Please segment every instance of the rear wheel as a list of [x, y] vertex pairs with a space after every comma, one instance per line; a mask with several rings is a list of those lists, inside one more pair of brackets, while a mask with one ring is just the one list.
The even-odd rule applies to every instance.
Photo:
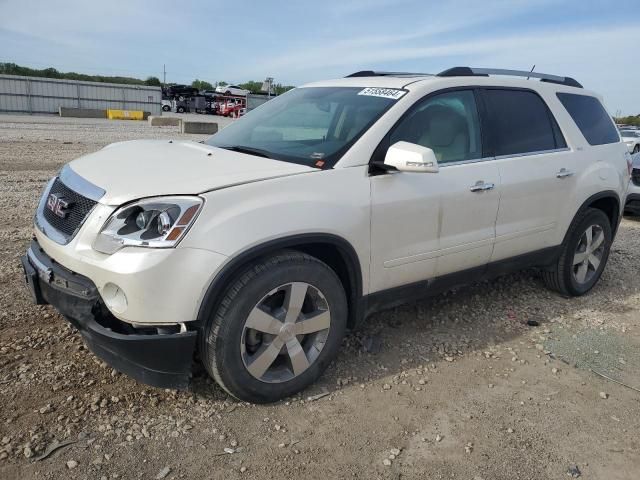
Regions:
[[177, 112], [179, 113], [183, 113], [185, 112], [185, 108], [183, 107], [177, 107]]
[[574, 220], [559, 259], [551, 270], [543, 272], [543, 277], [548, 287], [568, 296], [578, 296], [587, 293], [598, 281], [604, 269], [609, 256], [612, 239], [612, 231], [609, 218], [600, 210], [589, 208]]
[[217, 382], [230, 394], [242, 400], [258, 403], [272, 402], [294, 394], [305, 388], [317, 379], [336, 355], [346, 328], [347, 310], [346, 296], [340, 281], [332, 269], [314, 257], [294, 251], [284, 251], [273, 256], [261, 259], [250, 267], [230, 286], [206, 327], [202, 349], [204, 365]]
[[162, 108], [163, 111], [167, 112], [171, 110], [171, 107], [167, 105], [163, 105]]

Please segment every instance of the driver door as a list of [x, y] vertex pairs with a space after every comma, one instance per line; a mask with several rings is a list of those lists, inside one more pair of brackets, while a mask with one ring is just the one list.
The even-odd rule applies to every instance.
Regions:
[[390, 172], [371, 176], [371, 293], [406, 285], [462, 271], [480, 272], [490, 260], [495, 239], [495, 227], [500, 195], [500, 176], [494, 160], [482, 158], [482, 140], [479, 115], [474, 90], [456, 90], [430, 96], [418, 102], [389, 133], [388, 146], [402, 140], [428, 147], [434, 151], [440, 167], [437, 173]]

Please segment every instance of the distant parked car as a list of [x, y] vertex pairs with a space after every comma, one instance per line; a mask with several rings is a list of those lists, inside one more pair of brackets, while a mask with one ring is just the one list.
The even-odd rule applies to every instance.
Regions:
[[636, 130], [626, 129], [619, 132], [629, 152], [635, 154], [640, 152], [640, 131]]
[[166, 100], [164, 99], [162, 100], [161, 101], [161, 107], [164, 112], [168, 112], [171, 111], [172, 105], [170, 100]]
[[632, 169], [631, 182], [628, 189], [625, 205], [625, 214], [637, 216], [640, 216], [640, 153], [636, 153], [635, 155], [632, 155]]
[[197, 88], [185, 85], [172, 85], [166, 89], [167, 96], [176, 98], [181, 101], [190, 96], [199, 95], [199, 91]]
[[222, 93], [226, 95], [230, 95], [245, 96], [250, 92], [238, 86], [232, 85], [227, 85], [225, 86], [218, 86], [215, 91], [218, 93]]

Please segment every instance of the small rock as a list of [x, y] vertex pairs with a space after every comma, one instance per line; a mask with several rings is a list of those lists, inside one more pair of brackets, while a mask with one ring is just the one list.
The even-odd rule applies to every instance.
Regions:
[[382, 463], [383, 463], [383, 465], [387, 466], [391, 466], [392, 463], [391, 460], [387, 459], [384, 459]]
[[440, 442], [443, 438], [444, 437], [439, 434], [437, 434], [435, 438], [436, 443], [437, 442]]
[[33, 456], [33, 452], [31, 448], [27, 446], [27, 447], [24, 448], [23, 453], [26, 458], [30, 458]]
[[165, 478], [170, 472], [171, 471], [170, 467], [167, 466], [160, 470], [160, 472], [155, 476], [156, 480], [161, 480]]
[[66, 462], [66, 465], [68, 469], [73, 469], [77, 467], [78, 466], [78, 462], [74, 460], [70, 460]]
[[284, 448], [286, 445], [286, 443], [281, 443], [277, 446], [280, 448]]
[[467, 443], [465, 447], [465, 452], [469, 454], [472, 453], [473, 449], [473, 444], [471, 443]]
[[227, 447], [223, 449], [224, 452], [228, 454], [232, 454], [236, 452], [235, 451], [233, 448], [229, 448]]
[[600, 398], [604, 399], [608, 399], [609, 395], [608, 393], [604, 392], [600, 392], [599, 394]]
[[390, 385], [386, 383], [383, 386], [383, 390], [389, 390], [391, 389], [391, 385]]
[[572, 465], [574, 466], [570, 466], [567, 471], [567, 475], [573, 478], [577, 478], [581, 476], [581, 472], [577, 465]]
[[558, 369], [554, 367], [555, 368], [551, 368], [553, 369], [551, 370], [553, 374], [557, 374], [559, 371]]
[[240, 469], [240, 473], [245, 473], [247, 471], [247, 467], [243, 466]]
[[401, 450], [397, 448], [394, 448], [390, 450], [390, 453], [395, 456], [396, 456], [400, 455], [401, 451]]
[[449, 362], [453, 362], [454, 360], [454, 358], [450, 356], [446, 356], [445, 359], [445, 361]]
[[512, 428], [508, 428], [507, 431], [507, 433], [514, 433], [514, 430]]

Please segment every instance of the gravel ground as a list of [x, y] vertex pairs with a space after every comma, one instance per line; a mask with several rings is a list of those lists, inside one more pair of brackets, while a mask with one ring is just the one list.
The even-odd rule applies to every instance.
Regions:
[[79, 335], [52, 308], [32, 306], [24, 287], [18, 260], [29, 243], [32, 213], [44, 183], [66, 162], [114, 141], [139, 138], [182, 138], [174, 127], [152, 128], [143, 123], [46, 117], [0, 116], [0, 202], [7, 207], [0, 235], [0, 479], [257, 478], [305, 478], [561, 479], [571, 475], [591, 479], [637, 479], [640, 471], [640, 393], [592, 372], [597, 372], [632, 386], [640, 387], [640, 221], [624, 219], [603, 278], [590, 295], [568, 300], [546, 290], [535, 271], [523, 272], [374, 315], [363, 328], [346, 338], [339, 357], [319, 382], [297, 397], [266, 407], [236, 402], [201, 373], [190, 390], [182, 393], [143, 386], [109, 368], [85, 348]]

